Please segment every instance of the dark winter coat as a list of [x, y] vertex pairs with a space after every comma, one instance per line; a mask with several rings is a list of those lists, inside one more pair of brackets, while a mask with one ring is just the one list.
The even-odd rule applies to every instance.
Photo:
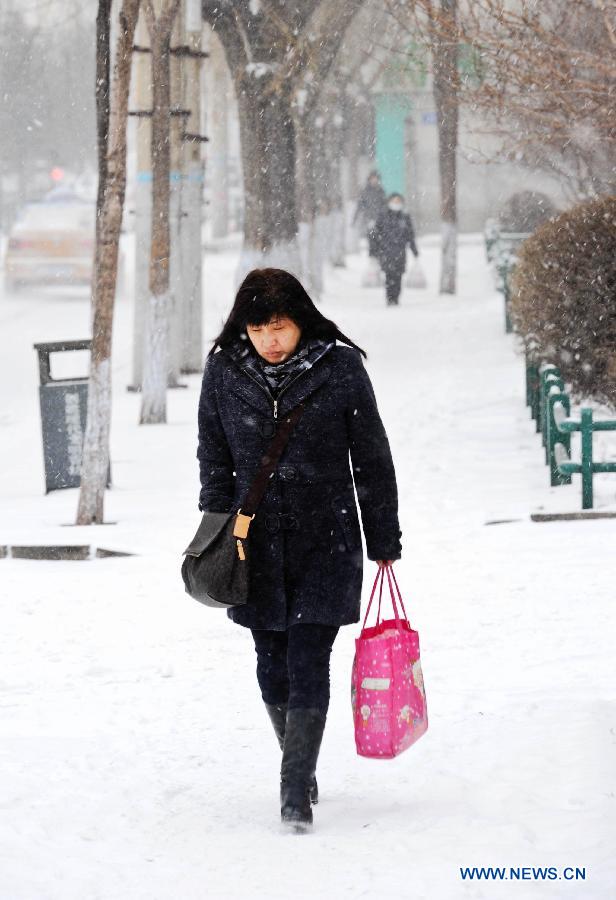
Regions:
[[[303, 400], [306, 405], [250, 527], [250, 604], [227, 611], [232, 620], [247, 627], [284, 630], [294, 622], [345, 625], [359, 620], [363, 557], [360, 526], [353, 488], [355, 482], [369, 559], [398, 559], [401, 554], [396, 481], [388, 440], [377, 408], [374, 392], [358, 351], [334, 344], [310, 369], [301, 372], [278, 396], [278, 417], [283, 416]], [[240, 506], [275, 429], [274, 404], [270, 394], [255, 380], [248, 369], [235, 361], [223, 350], [208, 358], [204, 373], [199, 408], [200, 509], [225, 512]]]
[[409, 246], [414, 256], [418, 256], [413, 225], [410, 217], [406, 212], [387, 209], [377, 220], [374, 231], [374, 237], [378, 259], [384, 271], [403, 272], [406, 268], [406, 247]]

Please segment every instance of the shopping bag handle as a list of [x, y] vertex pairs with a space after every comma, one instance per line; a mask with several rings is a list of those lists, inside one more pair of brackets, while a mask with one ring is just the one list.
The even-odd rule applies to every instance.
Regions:
[[367, 620], [379, 580], [380, 578], [380, 584], [379, 601], [377, 617], [377, 624], [378, 624], [380, 617], [383, 582], [383, 573], [381, 568], [379, 566], [375, 579], [370, 596], [364, 619], [362, 627], [362, 630], [365, 629]]
[[377, 613], [377, 625], [380, 620], [382, 601], [382, 597], [384, 580], [381, 569], [377, 575], [377, 579], [379, 574], [381, 575], [379, 586], [378, 606]]
[[393, 589], [391, 583], [392, 577], [396, 588], [396, 590], [402, 611], [404, 615], [404, 619], [410, 624], [404, 605], [401, 593], [396, 578], [393, 567], [387, 565], [386, 569], [392, 595], [392, 600], [394, 603], [394, 609], [395, 607], [395, 601], [393, 601]]
[[398, 609], [392, 583], [391, 576], [393, 575], [399, 598], [407, 623], [408, 619], [402, 601], [401, 595], [396, 581], [390, 566], [383, 566], [378, 569], [373, 586], [363, 623], [362, 630], [366, 627], [366, 624], [377, 586], [380, 580], [380, 585], [376, 626], [380, 625], [382, 594], [385, 575], [385, 569], [387, 572], [388, 582], [390, 589], [390, 594], [394, 611], [394, 616], [397, 629], [402, 631], [401, 618]]

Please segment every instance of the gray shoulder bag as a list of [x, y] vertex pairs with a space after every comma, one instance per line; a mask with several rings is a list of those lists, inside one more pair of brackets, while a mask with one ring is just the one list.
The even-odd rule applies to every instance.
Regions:
[[207, 606], [225, 608], [243, 605], [248, 603], [250, 554], [249, 537], [249, 528], [267, 488], [269, 478], [276, 468], [293, 430], [304, 410], [304, 404], [298, 404], [281, 422], [262, 460], [258, 471], [238, 512], [204, 512], [200, 525], [193, 539], [185, 551], [181, 571], [186, 591], [191, 597]]

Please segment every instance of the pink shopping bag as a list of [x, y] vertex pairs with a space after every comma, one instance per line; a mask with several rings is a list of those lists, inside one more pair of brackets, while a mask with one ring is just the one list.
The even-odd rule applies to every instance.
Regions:
[[[426, 701], [420, 659], [419, 636], [410, 626], [393, 569], [389, 566], [378, 570], [360, 635], [356, 642], [356, 650], [352, 673], [352, 704], [357, 754], [371, 758], [393, 758], [409, 748], [428, 728]], [[380, 621], [382, 592], [386, 572], [388, 581], [395, 619]], [[376, 625], [366, 628], [366, 622], [379, 580], [380, 584], [377, 620]], [[394, 594], [394, 583], [404, 618], [400, 618]]]

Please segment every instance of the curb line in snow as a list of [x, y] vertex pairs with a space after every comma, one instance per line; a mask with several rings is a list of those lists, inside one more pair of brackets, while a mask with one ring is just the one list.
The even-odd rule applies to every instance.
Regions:
[[106, 548], [96, 548], [90, 545], [5, 545], [0, 547], [0, 559], [11, 557], [15, 559], [65, 561], [80, 561], [95, 558], [126, 557], [134, 556], [135, 554], [124, 551], [111, 550]]
[[544, 514], [539, 513], [531, 514], [530, 518], [534, 522], [567, 521], [606, 519], [611, 519], [616, 518], [616, 511], [612, 512], [596, 512], [591, 512], [552, 513]]

